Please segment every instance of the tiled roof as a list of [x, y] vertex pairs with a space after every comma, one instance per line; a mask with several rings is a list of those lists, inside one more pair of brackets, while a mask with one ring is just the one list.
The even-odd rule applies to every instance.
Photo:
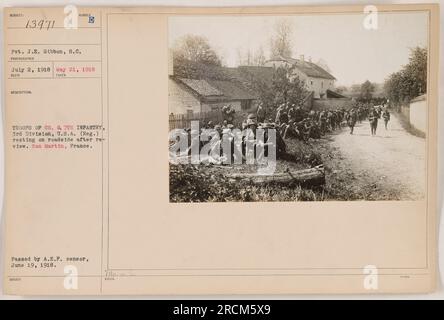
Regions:
[[222, 92], [225, 97], [232, 99], [239, 99], [243, 100], [250, 99], [256, 99], [257, 97], [251, 93], [239, 83], [235, 81], [215, 80], [207, 80], [210, 84], [218, 90]]
[[311, 77], [322, 78], [327, 79], [336, 80], [336, 78], [328, 72], [316, 64], [308, 61], [297, 59], [285, 57], [280, 57], [270, 60], [271, 61], [285, 61], [294, 66], [302, 72]]
[[272, 67], [260, 66], [239, 66], [238, 69], [239, 76], [241, 77], [243, 81], [259, 80], [266, 83], [271, 83], [274, 73], [274, 68]]
[[223, 93], [214, 87], [209, 84], [206, 80], [202, 79], [194, 79], [182, 78], [178, 78], [179, 82], [180, 81], [199, 95], [204, 96], [219, 96], [223, 95]]
[[326, 92], [328, 98], [347, 98], [347, 97], [339, 93], [329, 89], [327, 89]]
[[230, 100], [244, 100], [255, 99], [258, 97], [252, 93], [242, 86], [242, 84], [234, 80], [224, 80], [202, 79], [174, 78], [183, 84], [205, 100], [209, 101]]

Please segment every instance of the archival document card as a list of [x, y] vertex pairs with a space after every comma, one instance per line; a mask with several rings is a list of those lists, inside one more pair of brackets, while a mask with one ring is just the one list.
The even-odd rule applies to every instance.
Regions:
[[99, 294], [281, 294], [304, 293], [396, 293], [433, 292], [436, 279], [436, 224], [438, 43], [439, 5], [383, 5], [367, 6], [194, 8], [153, 7], [119, 8], [80, 7], [24, 8], [4, 8], [5, 202], [5, 229], [4, 284], [6, 293], [18, 295]]

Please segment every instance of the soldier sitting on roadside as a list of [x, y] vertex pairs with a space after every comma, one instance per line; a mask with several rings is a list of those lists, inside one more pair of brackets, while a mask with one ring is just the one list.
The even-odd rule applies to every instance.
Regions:
[[321, 111], [319, 115], [319, 123], [320, 129], [322, 134], [325, 134], [327, 131], [327, 115], [325, 111]]
[[234, 116], [235, 112], [234, 108], [230, 105], [226, 105], [222, 107], [222, 111], [223, 119], [227, 121], [227, 123], [232, 124], [234, 120]]
[[258, 107], [256, 112], [257, 120], [259, 123], [263, 123], [265, 121], [266, 113], [262, 103], [259, 103]]
[[213, 129], [214, 127], [213, 121], [210, 120], [205, 126], [204, 124], [204, 129]]
[[284, 111], [284, 104], [281, 104], [276, 110], [276, 114], [275, 121], [276, 125], [280, 125], [281, 124], [280, 120], [281, 118], [281, 113], [285, 112]]

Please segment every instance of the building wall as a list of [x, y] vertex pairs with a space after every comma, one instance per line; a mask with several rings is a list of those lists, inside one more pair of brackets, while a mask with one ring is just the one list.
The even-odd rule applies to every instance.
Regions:
[[319, 98], [325, 99], [326, 97], [326, 93], [327, 89], [333, 90], [334, 88], [334, 80], [329, 79], [317, 78], [308, 76], [304, 73], [299, 71], [300, 70], [295, 69], [295, 73], [299, 78], [300, 80], [304, 81], [307, 90], [313, 92], [314, 94], [313, 98], [317, 99], [321, 99]]
[[410, 103], [410, 123], [417, 129], [423, 132], [424, 133], [426, 132], [427, 114], [427, 102], [426, 100], [422, 100], [420, 101], [415, 101]]
[[312, 91], [309, 86], [309, 82], [310, 76], [309, 78], [306, 74], [295, 68], [293, 74], [299, 78], [299, 79], [305, 83], [307, 90]]
[[[308, 76], [296, 68], [295, 68], [294, 73], [298, 76], [300, 80], [304, 81], [308, 91], [313, 91], [315, 99], [325, 98], [327, 89], [334, 90], [334, 80], [329, 79], [317, 78]], [[289, 64], [284, 61], [269, 61], [264, 65], [270, 67], [275, 67], [275, 68], [283, 66], [288, 66]]]
[[236, 112], [242, 111], [241, 110], [241, 101], [229, 101], [231, 102], [227, 102], [207, 103], [202, 103], [202, 112], [206, 112], [216, 110], [222, 110], [222, 107], [229, 104], [234, 108]]
[[401, 113], [409, 123], [410, 121], [410, 105], [408, 104], [404, 104], [400, 106], [399, 109]]
[[169, 78], [168, 102], [169, 108], [169, 113], [178, 114], [186, 114], [190, 111], [191, 112], [201, 112], [201, 104], [198, 98], [188, 90], [181, 85], [175, 81]]
[[318, 99], [313, 101], [313, 105], [312, 109], [321, 111], [322, 110], [332, 110], [340, 108], [346, 109], [346, 110], [351, 108], [352, 106], [352, 100], [348, 98], [330, 98], [328, 99]]
[[313, 91], [314, 93], [314, 98], [317, 99], [321, 98], [324, 99], [326, 98], [326, 93], [327, 89], [333, 90], [334, 88], [334, 80], [329, 79], [317, 78], [309, 77], [306, 83], [309, 91]]

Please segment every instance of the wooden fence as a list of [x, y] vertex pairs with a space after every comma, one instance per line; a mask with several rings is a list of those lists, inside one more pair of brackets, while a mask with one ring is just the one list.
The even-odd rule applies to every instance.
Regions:
[[215, 124], [223, 122], [222, 114], [220, 110], [213, 110], [215, 111], [201, 112], [185, 114], [169, 114], [169, 126], [170, 130], [178, 128], [180, 129], [187, 128], [191, 128], [191, 121], [199, 121], [201, 126], [211, 121]]

